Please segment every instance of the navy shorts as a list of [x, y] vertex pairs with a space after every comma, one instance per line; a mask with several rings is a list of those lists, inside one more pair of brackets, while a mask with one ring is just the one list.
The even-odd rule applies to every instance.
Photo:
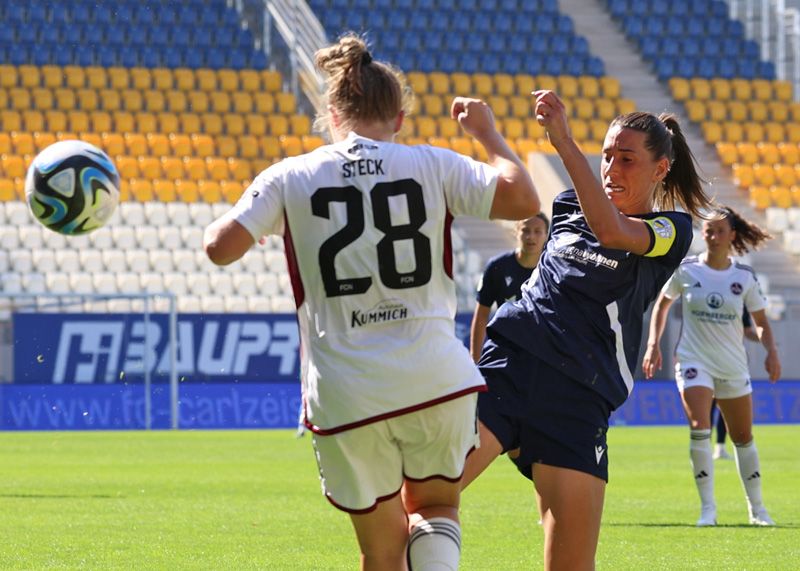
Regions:
[[602, 396], [533, 355], [504, 340], [487, 339], [478, 365], [488, 385], [488, 392], [479, 393], [478, 412], [480, 421], [497, 437], [505, 452], [519, 448], [521, 453], [513, 461], [524, 476], [532, 480], [532, 465], [536, 463], [572, 469], [590, 474], [608, 482], [608, 455], [606, 437], [611, 407]]

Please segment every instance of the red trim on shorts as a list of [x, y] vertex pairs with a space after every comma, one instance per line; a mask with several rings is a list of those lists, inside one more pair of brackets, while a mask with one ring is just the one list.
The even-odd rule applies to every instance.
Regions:
[[344, 507], [337, 503], [327, 494], [325, 494], [326, 499], [335, 507], [340, 510], [348, 513], [357, 515], [369, 513], [375, 510], [379, 503], [393, 498], [399, 494], [402, 489], [402, 487], [395, 492], [378, 498], [377, 498], [374, 504], [368, 508], [360, 509], [352, 509]]
[[285, 229], [284, 236], [284, 241], [285, 255], [287, 262], [287, 266], [296, 306], [297, 309], [303, 304], [305, 296], [304, 287], [300, 276], [299, 267], [292, 238], [291, 232], [287, 215], [284, 212], [284, 225]]
[[[457, 477], [453, 478], [449, 477], [439, 474], [435, 474], [421, 479], [413, 478], [408, 476], [404, 473], [403, 475], [404, 479], [414, 482], [419, 483], [427, 482], [427, 481], [435, 479], [443, 480], [452, 483], [458, 482], [463, 478], [463, 470]], [[473, 446], [467, 453], [465, 456], [465, 459], [477, 449]]]
[[403, 415], [421, 410], [427, 408], [476, 392], [485, 392], [489, 389], [484, 385], [480, 385], [467, 388], [461, 391], [408, 407], [347, 424], [325, 429], [312, 424], [307, 418], [304, 421], [306, 427], [314, 433], [320, 435], [331, 435], [370, 424], [376, 422]]
[[446, 212], [446, 216], [444, 222], [444, 234], [443, 265], [446, 275], [452, 279], [453, 279], [453, 262], [452, 239], [452, 223], [454, 218], [448, 209]]

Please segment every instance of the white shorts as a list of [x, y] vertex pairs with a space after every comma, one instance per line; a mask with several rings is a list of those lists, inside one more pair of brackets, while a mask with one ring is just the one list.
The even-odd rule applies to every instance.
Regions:
[[676, 363], [675, 368], [675, 376], [678, 389], [682, 394], [686, 388], [701, 386], [711, 389], [716, 399], [734, 399], [752, 393], [752, 385], [749, 377], [726, 379], [712, 377], [710, 373], [701, 366], [691, 363], [684, 364]]
[[477, 394], [473, 393], [431, 407], [331, 435], [313, 435], [313, 442], [318, 463], [323, 494], [337, 508], [352, 513], [364, 513], [374, 510], [379, 501], [390, 499], [400, 492], [404, 479], [419, 481], [435, 478], [456, 482], [461, 478], [467, 455], [479, 445], [477, 429]]

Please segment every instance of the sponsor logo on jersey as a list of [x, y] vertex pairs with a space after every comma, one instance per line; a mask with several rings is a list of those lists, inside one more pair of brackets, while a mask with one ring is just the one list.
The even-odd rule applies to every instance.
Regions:
[[723, 305], [724, 301], [724, 297], [720, 294], [716, 292], [711, 292], [706, 298], [706, 302], [709, 307], [713, 309], [718, 309]]
[[348, 149], [347, 152], [348, 154], [352, 154], [359, 150], [363, 149], [370, 150], [376, 150], [379, 148], [377, 145], [361, 143], [357, 143]]
[[693, 379], [697, 377], [698, 373], [697, 369], [692, 367], [688, 368], [684, 371], [684, 377], [687, 379]]
[[736, 295], [741, 295], [743, 288], [742, 284], [738, 283], [739, 282], [735, 282], [730, 285], [730, 289], [733, 294]]
[[602, 457], [605, 451], [604, 447], [600, 445], [595, 446], [595, 451], [596, 461], [598, 465], [600, 464]]
[[697, 281], [690, 287], [695, 288], [702, 288], [702, 286], [701, 282]]
[[357, 309], [352, 311], [351, 316], [351, 328], [362, 327], [366, 325], [382, 323], [406, 319], [408, 316], [408, 308], [403, 304], [396, 300], [386, 300], [381, 302], [371, 309], [365, 311]]
[[597, 252], [589, 251], [572, 246], [568, 246], [564, 248], [554, 251], [552, 255], [573, 260], [583, 264], [587, 264], [592, 263], [597, 266], [603, 266], [610, 269], [616, 269], [619, 264], [618, 260], [611, 259]]
[[513, 281], [513, 278], [510, 276], [505, 276], [505, 283], [507, 287], [510, 286]]

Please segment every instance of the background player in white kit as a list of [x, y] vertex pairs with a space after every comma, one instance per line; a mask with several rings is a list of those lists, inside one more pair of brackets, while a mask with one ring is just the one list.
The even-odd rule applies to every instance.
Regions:
[[682, 329], [676, 352], [676, 379], [690, 426], [690, 458], [702, 506], [698, 526], [716, 525], [716, 508], [713, 485], [713, 462], [710, 441], [711, 426], [708, 412], [714, 396], [724, 417], [735, 448], [735, 457], [748, 502], [750, 523], [754, 525], [774, 525], [762, 501], [759, 459], [752, 433], [753, 416], [752, 391], [746, 354], [743, 344], [743, 310], [749, 311], [760, 341], [768, 352], [764, 364], [771, 383], [780, 378], [781, 366], [771, 328], [765, 313], [766, 301], [751, 267], [732, 261], [731, 250], [743, 254], [770, 238], [769, 234], [743, 218], [730, 207], [718, 207], [703, 224], [703, 234], [707, 247], [705, 253], [685, 259], [665, 286], [654, 306], [643, 370], [649, 379], [662, 364], [660, 342], [669, 309], [675, 299], [682, 297]]
[[455, 332], [456, 295], [452, 274], [450, 223], [455, 215], [516, 219], [536, 215], [540, 204], [528, 172], [496, 130], [491, 110], [480, 100], [456, 97], [450, 110], [454, 119], [487, 149], [488, 165], [444, 149], [392, 143], [402, 124], [408, 91], [398, 69], [373, 60], [363, 41], [351, 33], [316, 54], [316, 65], [328, 76], [327, 108], [316, 124], [328, 127], [334, 143], [302, 156], [286, 159], [261, 173], [230, 212], [206, 229], [205, 248], [213, 262], [224, 265], [238, 259], [265, 234], [283, 235], [297, 305], [301, 339], [303, 394], [306, 426], [312, 431], [324, 494], [337, 507], [349, 513], [360, 545], [363, 570], [456, 569], [460, 558], [459, 489], [466, 456], [476, 444], [476, 392], [485, 390], [483, 379]]

